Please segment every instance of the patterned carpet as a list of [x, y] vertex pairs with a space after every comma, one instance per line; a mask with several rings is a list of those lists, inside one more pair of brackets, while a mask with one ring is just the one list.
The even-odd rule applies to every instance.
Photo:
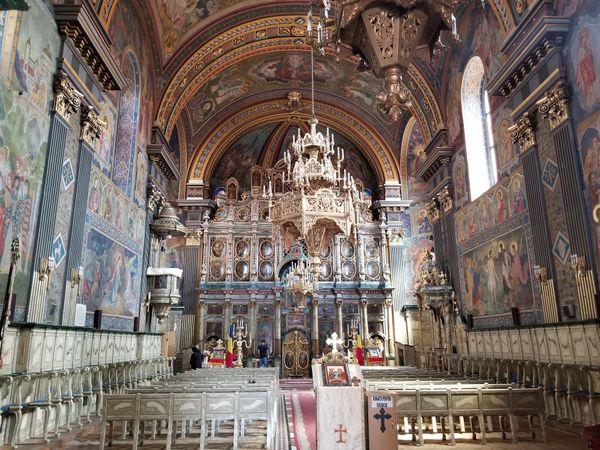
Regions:
[[[282, 390], [283, 403], [287, 414], [287, 421], [289, 432], [289, 446], [285, 450], [316, 450], [316, 405], [315, 396], [313, 390], [312, 380], [308, 379], [282, 379], [279, 386]], [[280, 446], [278, 450], [283, 450], [285, 449]]]

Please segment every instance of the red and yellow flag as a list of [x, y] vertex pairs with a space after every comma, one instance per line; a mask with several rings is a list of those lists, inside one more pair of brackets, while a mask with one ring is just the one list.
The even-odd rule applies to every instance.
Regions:
[[231, 336], [229, 336], [227, 340], [226, 359], [226, 366], [230, 368], [232, 367], [233, 363], [234, 356], [233, 353], [233, 340]]
[[364, 359], [362, 341], [360, 335], [357, 335], [357, 345], [355, 351], [355, 355], [359, 365], [364, 365]]

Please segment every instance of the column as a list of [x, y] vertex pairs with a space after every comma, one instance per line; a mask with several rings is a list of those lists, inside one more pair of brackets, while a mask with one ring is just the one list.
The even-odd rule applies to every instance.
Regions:
[[336, 320], [337, 324], [336, 331], [338, 335], [338, 336], [343, 337], [343, 331], [342, 300], [339, 298], [337, 298], [339, 294], [335, 292], [336, 298], [334, 302], [336, 311]]
[[66, 267], [66, 286], [64, 300], [62, 307], [62, 325], [74, 325], [75, 309], [82, 282], [80, 270], [83, 247], [84, 232], [91, 170], [93, 159], [93, 144], [99, 138], [106, 125], [90, 106], [81, 104], [80, 131], [80, 144], [75, 185], [71, 222], [69, 233]]
[[281, 305], [280, 292], [275, 292], [276, 297], [274, 303], [274, 357], [281, 358]]
[[229, 337], [229, 328], [232, 318], [232, 311], [231, 294], [230, 290], [225, 292], [226, 297], [224, 301], [224, 322], [223, 326], [224, 330], [224, 337]]
[[368, 301], [365, 293], [360, 293], [360, 315], [362, 324], [361, 325], [361, 333], [365, 342], [369, 339], [368, 311], [367, 310]]
[[391, 272], [389, 259], [388, 240], [388, 236], [387, 229], [388, 231], [388, 226], [386, 222], [381, 222], [380, 226], [381, 234], [381, 257], [382, 269], [383, 281], [387, 287], [391, 281]]
[[249, 316], [248, 329], [248, 336], [252, 338], [252, 345], [250, 351], [254, 354], [257, 345], [256, 326], [257, 328], [256, 317], [256, 310], [257, 304], [256, 297], [259, 290], [250, 290]]
[[69, 120], [71, 115], [78, 112], [82, 95], [73, 86], [64, 72], [60, 71], [55, 75], [53, 85], [54, 99], [48, 146], [44, 174], [44, 182], [41, 194], [38, 222], [35, 239], [32, 276], [30, 283], [26, 320], [30, 322], [44, 323], [46, 316], [46, 304], [47, 288], [53, 267], [51, 262], [53, 234], [56, 220], [58, 201], [60, 193], [62, 168], [67, 136], [70, 130]]
[[564, 81], [560, 81], [537, 103], [540, 112], [548, 122], [550, 133], [554, 143], [561, 180], [563, 203], [571, 250], [571, 262], [576, 283], [579, 302], [579, 316], [582, 320], [598, 318], [598, 306], [596, 300], [597, 289], [594, 270], [594, 253], [590, 236], [590, 232], [582, 187], [581, 171], [578, 165], [580, 161], [574, 138], [569, 112], [567, 87]]
[[393, 321], [393, 307], [392, 294], [390, 290], [385, 293], [384, 313], [387, 341], [387, 360], [389, 365], [395, 365], [395, 333]]
[[205, 336], [205, 325], [206, 303], [204, 299], [204, 294], [201, 293], [196, 303], [195, 313], [194, 334], [194, 341], [197, 346], [201, 349], [203, 349], [204, 340]]
[[521, 155], [527, 195], [530, 221], [537, 264], [534, 268], [534, 274], [540, 285], [540, 292], [544, 323], [554, 323], [559, 321], [557, 297], [557, 286], [554, 282], [556, 275], [553, 258], [551, 254], [552, 243], [550, 230], [546, 211], [546, 201], [542, 182], [542, 178], [533, 118], [528, 112], [515, 122], [508, 130], [514, 143], [518, 145]]
[[318, 318], [318, 309], [319, 301], [313, 298], [311, 305], [312, 307], [312, 325], [311, 329], [312, 343], [312, 347], [313, 355], [319, 354], [319, 344], [318, 327], [319, 323]]

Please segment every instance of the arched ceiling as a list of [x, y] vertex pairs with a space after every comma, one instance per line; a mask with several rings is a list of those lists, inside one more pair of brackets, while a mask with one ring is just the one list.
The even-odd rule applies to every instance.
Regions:
[[[146, 0], [150, 21], [156, 33], [159, 102], [156, 110], [155, 123], [169, 140], [176, 128], [181, 155], [181, 171], [184, 183], [210, 183], [222, 157], [235, 143], [250, 139], [256, 130], [272, 127], [271, 133], [279, 133], [308, 120], [307, 103], [310, 97], [310, 48], [307, 44], [305, 19], [310, 0]], [[330, 127], [347, 142], [352, 144], [369, 165], [378, 183], [399, 182], [405, 177], [406, 157], [401, 147], [407, 119], [394, 124], [377, 110], [375, 97], [382, 88], [382, 81], [369, 72], [357, 72], [358, 59], [349, 52], [342, 53], [339, 62], [333, 52], [315, 57], [315, 96], [317, 116], [322, 124]], [[404, 76], [404, 84], [409, 91], [413, 105], [410, 114], [418, 123], [426, 143], [444, 123], [438, 102], [439, 96], [440, 60], [427, 63], [417, 60]], [[291, 91], [300, 91], [305, 102], [302, 111], [286, 110], [286, 96]], [[103, 0], [96, 4], [108, 22], [120, 0]], [[489, 0], [490, 4], [502, 6], [506, 0]], [[271, 142], [268, 138], [262, 147]]]

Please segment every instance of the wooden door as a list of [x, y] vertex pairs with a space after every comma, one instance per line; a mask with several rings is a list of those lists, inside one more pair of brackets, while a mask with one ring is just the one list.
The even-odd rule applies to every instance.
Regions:
[[288, 332], [285, 336], [283, 344], [283, 377], [308, 377], [310, 368], [309, 341], [305, 332], [301, 330], [296, 329]]

